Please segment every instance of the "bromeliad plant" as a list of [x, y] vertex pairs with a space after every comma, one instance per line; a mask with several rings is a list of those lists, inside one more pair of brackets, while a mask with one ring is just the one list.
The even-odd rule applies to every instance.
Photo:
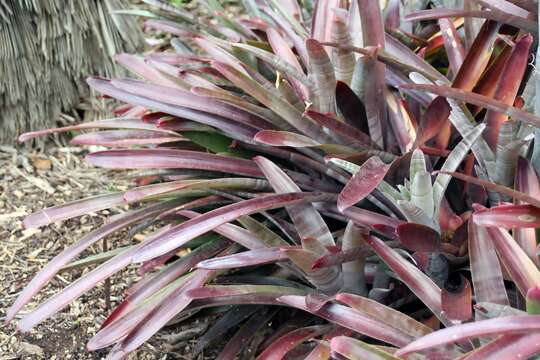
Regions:
[[110, 169], [134, 169], [138, 186], [123, 193], [112, 193], [42, 210], [24, 219], [27, 229], [128, 203], [132, 208], [68, 247], [41, 270], [19, 296], [6, 316], [10, 322], [39, 290], [88, 247], [114, 232], [131, 226], [136, 232], [156, 226], [143, 242], [117, 248], [99, 257], [107, 260], [28, 313], [17, 324], [24, 332], [55, 314], [80, 295], [131, 264], [139, 264], [142, 280], [133, 285], [88, 344], [90, 351], [113, 345], [109, 358], [122, 359], [167, 324], [181, 322], [207, 308], [218, 308], [222, 316], [197, 343], [197, 353], [236, 326], [218, 358], [227, 360], [235, 357], [327, 359], [334, 356], [356, 359], [434, 358], [499, 359], [524, 358], [540, 351], [539, 289], [540, 285], [535, 228], [540, 225], [540, 185], [530, 157], [534, 127], [540, 126], [540, 118], [523, 109], [531, 98], [526, 88], [534, 88], [527, 66], [533, 39], [538, 34], [534, 1], [464, 1], [465, 9], [425, 8], [424, 1], [387, 1], [381, 10], [378, 1], [242, 1], [249, 16], [233, 17], [216, 1], [202, 2], [213, 16], [200, 17], [157, 0], [149, 1], [153, 10], [129, 12], [149, 17], [145, 26], [172, 34], [171, 47], [142, 56], [122, 55], [117, 59], [139, 79], [89, 78], [88, 83], [94, 90], [125, 103], [116, 110], [118, 118], [23, 134], [22, 141], [46, 134], [70, 130], [101, 129], [74, 137], [73, 144], [114, 147], [87, 155], [89, 163]]

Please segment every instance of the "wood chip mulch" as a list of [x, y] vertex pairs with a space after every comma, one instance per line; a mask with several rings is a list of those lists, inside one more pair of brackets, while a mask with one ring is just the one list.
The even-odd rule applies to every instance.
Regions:
[[[94, 213], [36, 229], [25, 230], [22, 225], [22, 219], [33, 212], [51, 206], [110, 191], [125, 191], [130, 184], [124, 173], [94, 168], [84, 162], [83, 158], [87, 150], [75, 147], [49, 147], [41, 153], [0, 145], [0, 320], [2, 324], [7, 309], [34, 274], [63, 249], [102, 224], [107, 217], [127, 210], [127, 208], [115, 208]], [[27, 333], [21, 334], [16, 332], [15, 324], [0, 327], [0, 360], [15, 359], [105, 359], [107, 350], [90, 353], [85, 350], [85, 344], [97, 331], [109, 312], [106, 307], [105, 285], [101, 284], [80, 297], [59, 313]], [[195, 324], [190, 324], [172, 329], [166, 329], [132, 355], [129, 359], [194, 359], [189, 353], [197, 339], [186, 339], [171, 346], [168, 340]], [[69, 269], [56, 275], [49, 285], [40, 292], [25, 309], [26, 313], [79, 277], [94, 267]], [[110, 283], [110, 300], [113, 307], [121, 301], [123, 291], [138, 279], [135, 266], [131, 266], [123, 272], [112, 277]], [[106, 238], [110, 248], [129, 244], [133, 239], [128, 239], [125, 231], [116, 233]], [[103, 252], [101, 241], [83, 253], [81, 257]]]

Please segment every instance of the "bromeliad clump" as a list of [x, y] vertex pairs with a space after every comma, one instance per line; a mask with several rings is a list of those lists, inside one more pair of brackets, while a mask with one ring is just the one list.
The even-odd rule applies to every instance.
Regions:
[[532, 1], [482, 1], [483, 12], [465, 2], [466, 9], [421, 9], [416, 1], [389, 1], [383, 10], [375, 0], [320, 1], [312, 7], [311, 1], [244, 1], [247, 16], [233, 17], [214, 0], [205, 5], [213, 17], [196, 17], [183, 10], [154, 0], [145, 26], [172, 34], [171, 47], [144, 56], [122, 55], [117, 58], [137, 79], [90, 78], [87, 83], [96, 91], [125, 103], [116, 110], [118, 118], [21, 135], [21, 140], [64, 130], [101, 129], [74, 137], [73, 144], [113, 147], [87, 155], [88, 162], [105, 168], [134, 170], [138, 185], [122, 193], [112, 193], [46, 209], [24, 219], [28, 229], [99, 210], [128, 204], [132, 208], [67, 248], [40, 271], [20, 295], [7, 314], [8, 322], [66, 265], [99, 240], [125, 227], [156, 228], [142, 243], [132, 243], [26, 315], [17, 324], [24, 332], [61, 310], [75, 298], [131, 264], [137, 264], [144, 275], [128, 292], [88, 344], [90, 351], [113, 345], [110, 358], [121, 359], [170, 322], [184, 321], [209, 307], [218, 307], [223, 315], [198, 342], [195, 353], [228, 333], [219, 359], [243, 357], [329, 359], [332, 353], [349, 359], [392, 359], [414, 353], [414, 358], [462, 358], [473, 359], [526, 357], [540, 351], [536, 297], [540, 285], [535, 228], [540, 225], [540, 186], [529, 154], [538, 150], [532, 139], [540, 118], [527, 111], [534, 85], [526, 65], [537, 32], [536, 7]]

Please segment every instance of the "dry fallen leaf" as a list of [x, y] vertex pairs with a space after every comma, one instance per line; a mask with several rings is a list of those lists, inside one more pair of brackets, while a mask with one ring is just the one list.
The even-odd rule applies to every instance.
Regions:
[[51, 160], [37, 157], [32, 157], [31, 160], [34, 167], [39, 170], [50, 170], [52, 166], [52, 164]]

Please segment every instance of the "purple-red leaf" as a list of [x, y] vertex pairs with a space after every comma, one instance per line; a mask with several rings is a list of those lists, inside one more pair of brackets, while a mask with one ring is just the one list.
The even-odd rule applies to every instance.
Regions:
[[448, 318], [453, 321], [463, 322], [472, 318], [472, 290], [469, 282], [465, 277], [458, 275], [458, 281], [456, 282], [449, 281], [447, 283], [442, 291], [441, 298], [442, 308]]
[[197, 264], [197, 268], [218, 270], [227, 269], [232, 269], [251, 266], [269, 264], [288, 260], [286, 253], [280, 248], [262, 248], [247, 251], [236, 254], [205, 260]]
[[[520, 39], [514, 47], [501, 73], [493, 99], [498, 100], [509, 106], [513, 105], [519, 89], [521, 85], [525, 71], [527, 67], [529, 59], [529, 52], [533, 39], [531, 35], [527, 34]], [[497, 148], [497, 143], [501, 126], [509, 118], [506, 114], [488, 109], [484, 120], [487, 125], [484, 137], [494, 152]]]
[[381, 360], [398, 360], [398, 358], [389, 353], [386, 352], [359, 340], [345, 336], [340, 336], [332, 338], [331, 342], [331, 351], [337, 353], [348, 359], [358, 359]]
[[137, 118], [117, 118], [113, 119], [108, 119], [89, 122], [71, 126], [41, 130], [25, 133], [19, 136], [18, 141], [23, 142], [37, 137], [51, 134], [77, 130], [100, 128], [111, 129], [122, 129], [145, 130], [152, 131], [162, 134], [159, 136], [179, 136], [173, 132], [172, 132], [157, 128], [154, 124], [144, 122]]
[[[392, 234], [399, 224], [403, 223], [403, 221], [387, 216], [367, 210], [356, 207], [350, 207], [341, 212], [344, 216], [352, 220], [356, 225], [366, 227], [377, 227], [381, 230], [386, 229], [391, 230]], [[390, 231], [385, 231], [385, 233], [390, 232]]]
[[532, 316], [528, 315], [522, 316], [514, 316], [502, 317], [449, 327], [429, 334], [409, 344], [396, 352], [396, 357], [404, 356], [413, 352], [423, 351], [430, 348], [472, 338], [491, 336], [502, 334], [511, 334], [540, 331], [540, 316], [536, 315]]
[[338, 210], [342, 212], [346, 209], [352, 206], [363, 199], [373, 191], [383, 180], [391, 165], [383, 163], [379, 158], [374, 156], [369, 159], [361, 165], [359, 169], [345, 186], [339, 195], [337, 204]]
[[[303, 246], [305, 243], [306, 239], [315, 239], [316, 243], [320, 243], [320, 247], [336, 245], [329, 229], [323, 218], [311, 204], [298, 204], [293, 206], [288, 206], [287, 210], [301, 238]], [[301, 190], [288, 175], [275, 164], [271, 161], [261, 156], [258, 156], [253, 159], [270, 183], [277, 193], [297, 192]]]
[[223, 224], [234, 220], [239, 217], [279, 207], [305, 202], [323, 201], [328, 200], [333, 197], [326, 194], [314, 193], [286, 193], [288, 194], [267, 195], [252, 199], [242, 201], [213, 210], [185, 222], [172, 228], [155, 241], [149, 244], [144, 244], [134, 257], [134, 262], [141, 262], [166, 253], [184, 244], [190, 240], [209, 231]]
[[285, 131], [261, 130], [255, 136], [253, 139], [266, 145], [277, 146], [304, 147], [311, 147], [321, 145], [309, 137], [294, 133]]
[[[385, 65], [372, 58], [368, 58], [365, 64], [364, 79], [363, 83], [365, 99], [364, 98], [371, 138], [383, 149], [383, 132], [386, 127], [386, 103], [384, 91], [386, 86], [385, 79]], [[370, 0], [357, 0], [361, 21], [364, 46], [370, 46], [384, 49], [385, 45], [385, 34], [381, 11], [379, 2]]]
[[424, 144], [432, 138], [439, 134], [442, 128], [448, 120], [450, 115], [451, 109], [447, 101], [444, 97], [436, 97], [429, 105], [421, 120], [415, 143], [416, 146], [420, 146]]
[[19, 295], [17, 299], [8, 311], [6, 317], [6, 321], [10, 321], [35, 294], [46, 285], [49, 280], [66, 264], [91, 245], [109, 234], [134, 222], [150, 217], [154, 216], [177, 205], [177, 203], [171, 202], [167, 203], [162, 203], [124, 214], [119, 218], [110, 222], [88, 234], [81, 239], [76, 243], [68, 247], [50, 261], [30, 282]]
[[410, 335], [414, 338], [418, 338], [432, 332], [430, 328], [420, 322], [401, 312], [384, 305], [368, 298], [352, 294], [344, 293], [338, 293], [335, 299], [349, 306], [358, 312], [376, 319], [385, 323], [397, 330]]
[[[515, 187], [516, 190], [537, 198], [540, 198], [540, 185], [535, 171], [526, 159], [520, 157], [518, 160], [516, 172]], [[538, 263], [538, 258], [536, 255], [536, 248], [537, 244], [536, 237], [536, 229], [514, 229], [514, 237], [518, 243], [531, 259], [536, 263]]]
[[458, 72], [464, 60], [465, 56], [465, 51], [460, 38], [452, 21], [452, 20], [445, 18], [440, 18], [438, 22], [444, 42], [445, 47], [449, 62], [450, 69], [455, 76]]
[[143, 169], [176, 168], [206, 170], [223, 172], [249, 176], [261, 177], [263, 175], [258, 168], [253, 162], [248, 160], [194, 151], [170, 149], [129, 149], [124, 150], [110, 150], [95, 152], [86, 156], [86, 160], [94, 165], [106, 168], [135, 169]]
[[[220, 239], [216, 241], [209, 242], [199, 247], [192, 251], [187, 255], [176, 261], [164, 270], [154, 276], [149, 277], [137, 283], [127, 291], [128, 295], [109, 315], [102, 325], [103, 329], [123, 316], [135, 308], [158, 291], [180, 277], [194, 267], [197, 263], [214, 255], [224, 250], [231, 243], [225, 239]], [[96, 348], [100, 348], [106, 346], [100, 342], [104, 337], [96, 335], [87, 345]]]
[[247, 141], [251, 140], [257, 130], [256, 128], [218, 115], [212, 114], [197, 110], [160, 101], [132, 93], [128, 90], [123, 90], [112, 85], [111, 81], [100, 78], [88, 78], [87, 83], [94, 89], [104, 94], [125, 102], [146, 107], [185, 119], [192, 120], [205, 125], [216, 127], [232, 138]]
[[26, 229], [34, 228], [49, 224], [54, 222], [68, 219], [82, 215], [87, 213], [94, 212], [124, 204], [123, 193], [114, 193], [112, 194], [100, 195], [91, 197], [60, 205], [55, 206], [42, 210], [36, 212], [28, 216], [23, 220], [23, 224]]
[[[531, 32], [537, 32], [537, 25], [535, 22], [522, 17], [511, 15], [505, 12], [493, 9], [489, 10], [470, 10], [450, 9], [438, 8], [436, 9], [426, 10], [410, 13], [404, 17], [406, 21], [415, 21], [437, 19], [444, 18], [467, 17], [484, 18], [492, 21], [493, 23], [498, 22], [502, 22], [515, 27]], [[474, 44], [470, 47], [473, 48]]]
[[345, 145], [355, 142], [365, 145], [376, 146], [371, 140], [369, 136], [352, 126], [340, 120], [336, 119], [335, 115], [310, 110], [306, 110], [305, 114], [323, 127], [330, 130], [334, 137]]
[[474, 218], [475, 223], [480, 226], [494, 226], [506, 228], [536, 228], [540, 227], [540, 208], [530, 205], [502, 205], [504, 206], [499, 206], [475, 213]]
[[78, 145], [96, 145], [112, 147], [130, 147], [136, 145], [153, 145], [184, 140], [181, 136], [173, 136], [169, 134], [146, 130], [112, 130], [110, 131], [92, 132], [76, 136], [76, 137], [71, 140], [71, 144]]
[[441, 289], [426, 275], [422, 271], [406, 260], [394, 250], [387, 245], [381, 240], [373, 236], [367, 238], [367, 242], [384, 262], [393, 270], [396, 274], [409, 288], [436, 316], [440, 318], [443, 323], [449, 323], [442, 312], [441, 297]]
[[397, 227], [396, 231], [398, 238], [405, 248], [415, 252], [432, 252], [440, 250], [441, 240], [439, 233], [431, 228], [422, 224], [410, 223], [403, 223]]
[[164, 103], [175, 105], [205, 112], [223, 117], [249, 126], [258, 129], [267, 129], [273, 127], [267, 122], [261, 118], [231, 105], [218, 101], [213, 98], [200, 96], [188, 91], [129, 79], [113, 79], [110, 83], [116, 88], [130, 93]]
[[133, 247], [111, 259], [72, 283], [61, 291], [41, 304], [35, 309], [23, 317], [19, 322], [17, 327], [20, 331], [24, 332], [29, 330], [33, 327], [62, 309], [66, 306], [73, 300], [99, 283], [130, 264], [132, 255], [136, 252], [137, 247]]
[[519, 120], [537, 127], [540, 127], [540, 118], [530, 113], [515, 107], [507, 105], [501, 101], [495, 100], [485, 96], [468, 91], [447, 86], [440, 85], [420, 84], [403, 84], [399, 88], [412, 89], [433, 93], [445, 97], [472, 104], [492, 110], [497, 112], [501, 112], [514, 119]]
[[169, 295], [143, 319], [142, 319], [122, 342], [122, 347], [124, 351], [129, 352], [134, 350], [140, 346], [177, 314], [183, 310], [192, 300], [185, 296], [185, 292], [190, 289], [200, 286], [210, 279], [214, 274], [214, 270], [202, 270], [198, 269], [194, 271], [191, 279], [182, 286], [174, 291]]
[[501, 359], [510, 360], [516, 360], [525, 359], [532, 355], [536, 354], [540, 349], [540, 335], [535, 333], [528, 335], [503, 335], [483, 346], [467, 354], [462, 360], [497, 360]]
[[440, 173], [447, 174], [463, 181], [472, 183], [479, 186], [485, 187], [486, 189], [501, 193], [501, 194], [506, 195], [522, 202], [528, 203], [536, 207], [540, 208], [540, 198], [534, 197], [529, 195], [495, 183], [485, 180], [471, 176], [460, 173], [454, 172], [450, 172], [440, 171]]
[[498, 255], [512, 279], [523, 296], [526, 296], [528, 290], [533, 287], [540, 286], [540, 272], [534, 263], [521, 248], [507, 231], [501, 228], [491, 227], [486, 228], [490, 236]]
[[256, 359], [259, 360], [274, 360], [283, 359], [288, 352], [303, 342], [311, 339], [322, 334], [328, 330], [328, 325], [317, 325], [298, 329], [288, 332], [277, 339], [260, 354]]
[[364, 246], [359, 246], [351, 248], [347, 250], [340, 251], [331, 253], [323, 256], [319, 258], [313, 263], [312, 268], [314, 269], [333, 266], [363, 258], [373, 254], [373, 251], [366, 245]]
[[288, 296], [281, 296], [278, 300], [286, 305], [301, 309], [309, 312], [315, 315], [326, 319], [334, 323], [358, 332], [367, 336], [401, 347], [411, 342], [413, 338], [408, 334], [403, 333], [388, 325], [380, 321], [369, 316], [364, 315], [348, 307], [333, 303], [328, 303], [318, 310], [312, 311], [307, 307], [305, 297], [290, 295]]
[[472, 279], [476, 302], [488, 302], [503, 305], [509, 305], [502, 272], [499, 260], [485, 228], [474, 225], [474, 218], [469, 220], [468, 243], [468, 249]]

